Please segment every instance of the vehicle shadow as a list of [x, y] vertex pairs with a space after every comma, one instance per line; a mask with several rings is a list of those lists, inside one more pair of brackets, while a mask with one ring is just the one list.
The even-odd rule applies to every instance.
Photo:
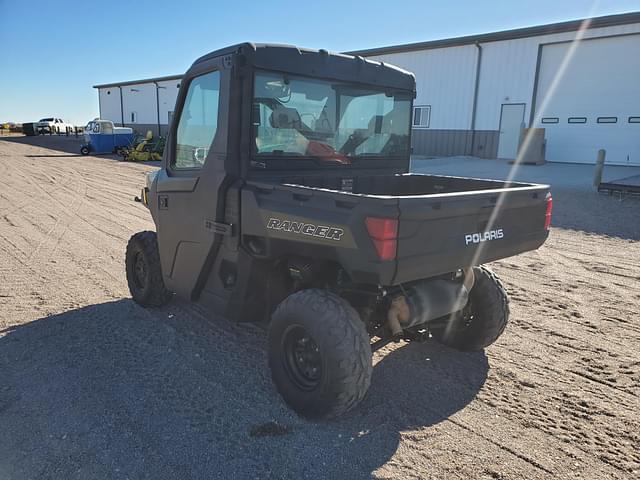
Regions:
[[[76, 137], [72, 135], [68, 136], [64, 135], [39, 135], [35, 136], [20, 136], [0, 137], [0, 140], [7, 142], [41, 147], [70, 154], [76, 154], [80, 155], [80, 148], [84, 141], [82, 135]], [[35, 156], [43, 156], [41, 155], [32, 155]]]
[[313, 423], [299, 418], [287, 408], [273, 387], [266, 363], [264, 332], [251, 326], [234, 326], [221, 319], [208, 320], [188, 305], [176, 302], [162, 309], [146, 310], [125, 299], [68, 311], [0, 331], [0, 461], [0, 477], [17, 479], [50, 476], [58, 478], [238, 478], [367, 478], [394, 455], [399, 445], [401, 431], [436, 425], [471, 402], [486, 380], [488, 363], [485, 353], [463, 354], [432, 343], [409, 345], [392, 351], [375, 364], [371, 389], [360, 407], [333, 421]]
[[[80, 153], [80, 147], [84, 142], [81, 136], [77, 138], [70, 136], [68, 137], [63, 135], [59, 136], [40, 135], [38, 136], [22, 136], [0, 137], [0, 141], [4, 141], [9, 142], [40, 147], [61, 152], [60, 154], [50, 153], [34, 154], [23, 155], [28, 158], [49, 158], [86, 157]], [[91, 153], [90, 156], [104, 160], [123, 162], [122, 158], [115, 154], [101, 154]], [[159, 167], [162, 163], [158, 161], [141, 161], [130, 163], [143, 164], [148, 166]]]
[[44, 157], [49, 158], [72, 157], [80, 157], [83, 155], [79, 154], [43, 154], [41, 155], [25, 155], [25, 157], [30, 158], [40, 158]]

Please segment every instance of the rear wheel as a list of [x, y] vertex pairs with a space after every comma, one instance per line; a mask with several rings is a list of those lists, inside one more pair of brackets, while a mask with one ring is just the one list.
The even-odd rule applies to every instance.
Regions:
[[172, 294], [165, 287], [162, 276], [156, 233], [151, 231], [145, 231], [134, 234], [129, 240], [126, 251], [126, 272], [128, 285], [133, 299], [142, 306], [161, 306], [169, 301]]
[[87, 146], [82, 146], [80, 150], [81, 154], [87, 156], [85, 155], [89, 155], [90, 151], [89, 147]]
[[495, 342], [504, 331], [508, 322], [509, 314], [509, 302], [507, 294], [501, 282], [495, 274], [485, 267], [474, 267], [475, 283], [469, 295], [469, 301], [463, 310], [454, 314], [451, 319], [446, 325], [431, 332], [436, 340], [451, 347], [464, 351], [479, 351]]
[[269, 363], [274, 383], [285, 401], [297, 412], [304, 417], [315, 419], [335, 417], [351, 409], [363, 399], [370, 385], [372, 369], [372, 356], [369, 336], [357, 313], [349, 303], [337, 295], [321, 290], [311, 289], [297, 292], [291, 295], [280, 304], [273, 315], [269, 330], [268, 341]]

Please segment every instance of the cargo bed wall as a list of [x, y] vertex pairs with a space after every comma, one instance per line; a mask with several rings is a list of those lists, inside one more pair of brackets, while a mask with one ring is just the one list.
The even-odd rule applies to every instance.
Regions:
[[404, 174], [406, 175], [382, 176], [373, 176], [356, 179], [354, 192], [375, 195], [408, 196], [477, 191], [503, 188], [514, 185], [498, 181], [459, 177], [414, 174]]
[[389, 196], [403, 196], [426, 195], [444, 193], [464, 192], [526, 186], [531, 184], [526, 184], [460, 177], [442, 176], [418, 174], [404, 174], [402, 175], [374, 175], [352, 176], [348, 175], [342, 176], [337, 175], [327, 176], [296, 176], [283, 179], [279, 182], [304, 186], [312, 188], [321, 188], [340, 191], [347, 191], [358, 194]]

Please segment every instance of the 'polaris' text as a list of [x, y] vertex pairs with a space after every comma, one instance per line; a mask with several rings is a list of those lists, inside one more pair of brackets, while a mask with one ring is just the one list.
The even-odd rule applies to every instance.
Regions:
[[496, 229], [483, 232], [479, 232], [465, 235], [465, 244], [468, 245], [472, 243], [475, 244], [487, 241], [502, 239], [504, 235], [503, 229]]

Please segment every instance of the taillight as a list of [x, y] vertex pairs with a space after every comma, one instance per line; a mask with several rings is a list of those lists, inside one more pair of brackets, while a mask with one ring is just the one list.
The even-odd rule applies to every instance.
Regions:
[[367, 217], [365, 221], [367, 230], [374, 244], [379, 257], [382, 261], [392, 260], [396, 258], [397, 248], [398, 222], [396, 219]]
[[544, 226], [545, 230], [549, 230], [551, 225], [552, 214], [553, 204], [553, 200], [551, 194], [549, 193], [546, 198], [546, 205], [545, 222]]

